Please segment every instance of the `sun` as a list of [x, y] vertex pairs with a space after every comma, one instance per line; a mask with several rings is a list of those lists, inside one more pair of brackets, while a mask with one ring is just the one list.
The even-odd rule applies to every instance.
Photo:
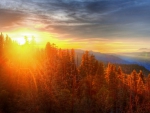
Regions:
[[[17, 38], [13, 39], [20, 45], [23, 45], [27, 42], [25, 41], [31, 42], [31, 40], [32, 40], [34, 36], [33, 35], [28, 33], [28, 35], [26, 35], [23, 37], [24, 36]], [[26, 32], [26, 34], [27, 34], [27, 33]], [[35, 41], [35, 38], [34, 39]]]
[[[17, 38], [15, 39], [19, 45], [24, 45], [26, 42], [27, 40], [30, 44], [31, 40], [32, 42], [33, 36], [35, 41], [37, 40], [35, 38], [32, 34], [29, 35], [27, 35], [23, 37], [19, 38]], [[32, 36], [32, 37], [31, 38], [31, 36]], [[25, 37], [26, 37], [26, 38], [25, 39]]]
[[26, 42], [24, 38], [17, 38], [16, 40], [18, 44], [22, 45], [26, 43], [24, 42]]
[[31, 39], [32, 41], [33, 37], [36, 37], [34, 39], [37, 43], [39, 40], [38, 39], [39, 33], [33, 30], [26, 28], [20, 28], [12, 32], [13, 37], [11, 38], [19, 44], [22, 45], [26, 43], [26, 41], [31, 42]]
[[34, 36], [35, 45], [38, 47], [42, 47], [42, 48], [46, 46], [44, 45], [48, 42], [54, 43], [58, 45], [58, 47], [66, 47], [63, 45], [66, 45], [66, 42], [64, 42], [58, 38], [59, 36], [58, 34], [45, 31], [41, 31], [36, 29], [30, 28], [24, 27], [26, 28], [18, 28], [8, 31], [10, 32], [4, 32], [7, 34], [11, 37], [12, 40], [17, 42], [18, 44], [23, 45], [27, 42], [26, 41], [25, 37], [27, 37], [27, 41], [31, 44], [30, 42], [31, 42]]

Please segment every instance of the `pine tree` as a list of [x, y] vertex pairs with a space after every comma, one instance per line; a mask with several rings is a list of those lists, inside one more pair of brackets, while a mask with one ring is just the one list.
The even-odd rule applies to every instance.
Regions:
[[94, 55], [90, 55], [89, 58], [89, 75], [93, 76], [97, 74], [96, 73], [98, 66], [98, 61], [96, 60]]
[[89, 75], [90, 73], [90, 67], [89, 63], [90, 65], [89, 58], [89, 53], [90, 52], [86, 51], [85, 52], [82, 56], [81, 65], [80, 63], [79, 70], [79, 74], [80, 78], [83, 78]]
[[4, 37], [2, 33], [1, 32], [0, 39], [0, 57], [2, 57], [4, 44]]
[[0, 69], [3, 64], [4, 62], [4, 37], [2, 33], [1, 32], [0, 39]]
[[108, 86], [109, 94], [110, 99], [109, 97], [110, 101], [109, 99], [111, 106], [112, 104], [112, 111], [115, 112], [116, 112], [117, 108], [117, 102], [118, 98], [117, 100], [118, 96], [117, 98], [118, 93], [117, 95], [118, 91], [118, 80], [117, 76], [116, 69], [115, 65], [109, 64], [108, 65], [106, 72], [106, 78]]
[[105, 84], [105, 78], [104, 65], [102, 62], [98, 62], [98, 66], [96, 72], [96, 76], [95, 74], [94, 81], [95, 91], [99, 91], [101, 87], [102, 88]]

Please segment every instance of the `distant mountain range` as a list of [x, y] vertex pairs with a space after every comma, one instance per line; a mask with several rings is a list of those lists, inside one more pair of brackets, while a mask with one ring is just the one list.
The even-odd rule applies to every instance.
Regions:
[[143, 66], [150, 71], [150, 52], [135, 52], [131, 53], [126, 53], [118, 54], [114, 55], [130, 63], [131, 64], [139, 64], [137, 65]]
[[[127, 65], [136, 64], [140, 66], [141, 66], [145, 67], [141, 69], [147, 68], [144, 70], [147, 70], [147, 72], [150, 72], [150, 52], [139, 52], [127, 53], [111, 54], [106, 54], [98, 52], [89, 51], [89, 53], [94, 55], [96, 59], [105, 63], [120, 64], [125, 64]], [[79, 63], [81, 61], [82, 55], [84, 52], [84, 50], [75, 50], [78, 56]]]

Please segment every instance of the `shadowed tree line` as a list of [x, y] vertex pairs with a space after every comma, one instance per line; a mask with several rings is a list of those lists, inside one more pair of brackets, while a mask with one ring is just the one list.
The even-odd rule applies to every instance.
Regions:
[[78, 58], [74, 50], [75, 49], [68, 50], [64, 50], [57, 48], [55, 44], [47, 43], [44, 49], [38, 49], [34, 46], [35, 42], [29, 43], [25, 43], [24, 45], [20, 45], [13, 41], [7, 36], [5, 37], [2, 33], [0, 36], [0, 113], [149, 113], [150, 109], [150, 76], [145, 76], [141, 70], [138, 74], [135, 70], [130, 74], [123, 73], [122, 69], [112, 64], [108, 64], [105, 68], [103, 63], [96, 60], [94, 55], [92, 55], [87, 51], [82, 55], [82, 59], [80, 64], [78, 64]]

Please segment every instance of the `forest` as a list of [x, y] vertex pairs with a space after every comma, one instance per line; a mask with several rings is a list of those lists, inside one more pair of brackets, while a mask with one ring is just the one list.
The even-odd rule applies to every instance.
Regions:
[[150, 75], [144, 75], [142, 71], [138, 71], [134, 70], [129, 74], [122, 71], [121, 67], [108, 63], [106, 67], [103, 62], [96, 60], [94, 55], [89, 54], [89, 52], [85, 51], [82, 56], [81, 62], [78, 61], [78, 57], [74, 49], [62, 49], [58, 48], [55, 44], [48, 42], [43, 49], [41, 48], [37, 48], [34, 39], [31, 41], [26, 40], [26, 42], [24, 45], [20, 45], [16, 42], [12, 40], [8, 35], [4, 36], [1, 32], [0, 37], [0, 113], [149, 113], [150, 109]]

